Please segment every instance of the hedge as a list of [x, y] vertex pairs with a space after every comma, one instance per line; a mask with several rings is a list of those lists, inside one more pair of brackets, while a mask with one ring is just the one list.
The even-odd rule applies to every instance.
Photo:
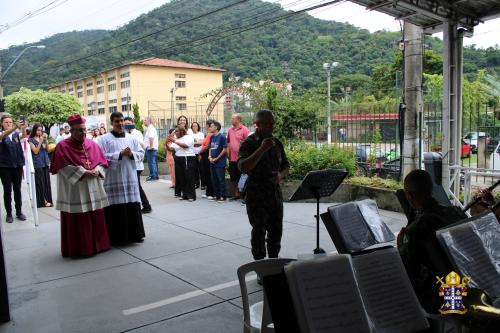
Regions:
[[290, 164], [290, 174], [288, 179], [293, 180], [298, 180], [303, 179], [306, 174], [310, 171], [316, 170], [320, 170], [328, 168], [344, 168], [349, 172], [349, 176], [353, 176], [356, 171], [355, 155], [352, 149], [338, 148], [334, 146], [324, 146], [319, 148], [309, 145], [299, 145], [301, 146], [296, 146], [292, 149], [288, 149], [286, 153]]

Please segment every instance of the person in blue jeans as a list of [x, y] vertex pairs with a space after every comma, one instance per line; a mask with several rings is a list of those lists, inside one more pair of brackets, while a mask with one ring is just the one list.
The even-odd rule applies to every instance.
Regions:
[[222, 203], [226, 201], [226, 193], [225, 172], [227, 156], [227, 141], [224, 135], [220, 134], [221, 124], [215, 120], [211, 125], [211, 129], [212, 134], [209, 146], [209, 157], [211, 177], [217, 202]]
[[159, 179], [158, 172], [157, 162], [158, 142], [158, 135], [157, 131], [153, 125], [150, 117], [146, 117], [144, 122], [146, 126], [144, 137], [144, 150], [145, 150], [150, 174], [146, 181], [153, 181]]

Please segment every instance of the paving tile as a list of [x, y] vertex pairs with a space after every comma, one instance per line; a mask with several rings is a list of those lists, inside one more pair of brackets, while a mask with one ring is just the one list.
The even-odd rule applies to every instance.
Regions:
[[229, 333], [240, 332], [243, 328], [243, 314], [241, 309], [227, 302], [225, 302], [201, 310], [164, 321], [129, 331], [135, 333], [176, 333], [180, 332], [199, 333]]
[[92, 257], [79, 259], [63, 258], [60, 251], [60, 242], [56, 242], [37, 248], [28, 248], [9, 251], [5, 253], [7, 266], [8, 282], [10, 288], [32, 284], [36, 284], [56, 279], [60, 279], [81, 274], [118, 266], [129, 264], [139, 260], [117, 249], [113, 248], [106, 252], [98, 254]]
[[173, 225], [165, 224], [155, 227], [148, 227], [146, 222], [146, 236], [143, 243], [134, 243], [120, 248], [134, 256], [142, 259], [155, 258], [186, 251], [222, 242], [221, 240], [192, 231]]
[[[312, 252], [316, 247], [316, 229], [311, 227], [297, 225], [283, 230], [283, 234], [281, 242], [281, 250], [278, 256], [285, 258], [297, 258], [297, 255], [314, 253]], [[320, 231], [320, 247], [324, 249], [327, 252], [336, 251], [334, 244], [326, 230], [323, 227]], [[243, 237], [245, 238], [234, 239], [232, 242], [245, 246], [250, 246], [250, 237]]]
[[66, 332], [119, 332], [132, 328], [156, 322], [209, 306], [222, 301], [218, 298], [207, 294], [201, 295], [146, 311], [129, 315], [123, 315], [125, 310], [192, 292], [198, 289], [142, 262], [133, 264], [28, 287], [11, 290], [11, 299], [12, 321], [5, 325], [0, 326], [0, 332], [49, 332], [53, 333]]
[[[247, 248], [226, 242], [187, 252], [172, 255], [148, 261], [166, 271], [201, 288], [207, 288], [237, 280], [237, 268], [246, 263], [253, 261], [251, 251]], [[232, 298], [240, 296], [239, 284], [231, 287], [221, 289], [213, 292], [215, 294], [226, 299]], [[255, 280], [248, 282], [250, 292], [260, 289]]]

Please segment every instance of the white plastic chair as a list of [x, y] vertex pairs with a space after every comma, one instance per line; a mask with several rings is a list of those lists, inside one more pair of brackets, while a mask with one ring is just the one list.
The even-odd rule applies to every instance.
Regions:
[[250, 306], [249, 304], [246, 280], [247, 273], [254, 272], [262, 278], [266, 276], [280, 273], [283, 267], [288, 263], [296, 259], [280, 258], [268, 259], [259, 260], [245, 264], [239, 267], [237, 271], [242, 297], [244, 320], [243, 333], [273, 333], [274, 329], [265, 291], [263, 293], [263, 301], [254, 304]]

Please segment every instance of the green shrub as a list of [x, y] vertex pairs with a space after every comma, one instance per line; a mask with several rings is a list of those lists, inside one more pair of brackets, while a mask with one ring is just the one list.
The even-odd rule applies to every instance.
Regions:
[[166, 160], [165, 141], [167, 139], [159, 139], [158, 149], [157, 156], [157, 161], [160, 162], [165, 162]]
[[310, 171], [331, 168], [344, 168], [348, 171], [350, 176], [354, 175], [356, 169], [354, 152], [350, 149], [343, 149], [332, 146], [324, 146], [319, 148], [309, 145], [298, 145], [287, 151], [287, 155], [290, 165], [290, 171], [289, 180], [298, 180], [303, 179], [306, 174]]

